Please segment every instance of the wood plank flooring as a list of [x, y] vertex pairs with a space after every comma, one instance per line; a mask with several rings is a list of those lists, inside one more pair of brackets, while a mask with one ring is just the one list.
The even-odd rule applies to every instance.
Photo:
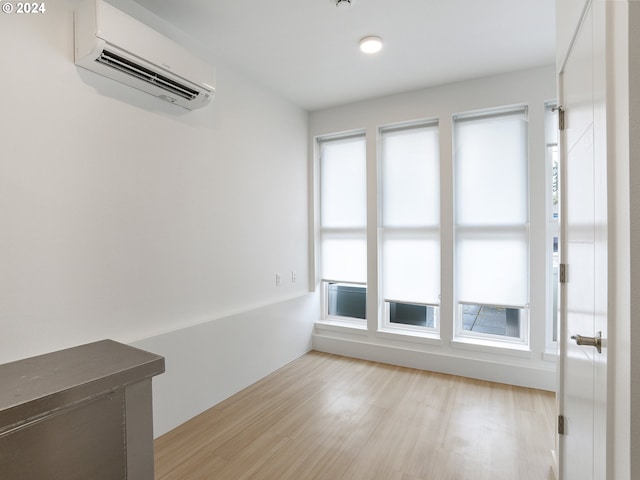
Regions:
[[364, 361], [315, 352], [311, 352], [156, 440], [155, 451], [156, 480], [422, 480], [548, 480], [553, 478], [550, 468], [550, 452], [554, 443], [555, 400], [551, 393]]

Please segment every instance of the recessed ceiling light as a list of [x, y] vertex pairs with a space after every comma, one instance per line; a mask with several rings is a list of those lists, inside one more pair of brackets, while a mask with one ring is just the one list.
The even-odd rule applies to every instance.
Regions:
[[369, 54], [378, 53], [382, 48], [383, 44], [381, 38], [376, 36], [368, 36], [360, 39], [360, 48], [362, 52]]

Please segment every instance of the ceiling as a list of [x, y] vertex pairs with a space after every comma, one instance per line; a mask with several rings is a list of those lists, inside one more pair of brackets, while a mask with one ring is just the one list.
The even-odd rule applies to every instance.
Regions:
[[[313, 110], [373, 97], [527, 68], [553, 64], [555, 44], [555, 0], [353, 0], [350, 6], [338, 8], [333, 0], [135, 0], [141, 5], [199, 41], [217, 58], [239, 69], [303, 108]], [[378, 35], [384, 39], [384, 49], [377, 54], [368, 56], [358, 50], [359, 39], [368, 35]]]

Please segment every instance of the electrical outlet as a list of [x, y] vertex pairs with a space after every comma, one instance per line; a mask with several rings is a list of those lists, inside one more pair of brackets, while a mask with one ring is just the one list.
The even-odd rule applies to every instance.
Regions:
[[280, 286], [281, 284], [281, 279], [280, 274], [276, 273], [275, 279], [276, 283], [276, 286]]
[[291, 273], [291, 282], [294, 283], [296, 282], [296, 274], [293, 270]]

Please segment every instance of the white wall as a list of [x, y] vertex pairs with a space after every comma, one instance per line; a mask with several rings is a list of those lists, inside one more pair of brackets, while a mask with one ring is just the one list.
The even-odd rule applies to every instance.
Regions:
[[556, 19], [563, 19], [563, 22], [556, 21], [556, 62], [557, 70], [560, 71], [562, 67], [572, 42], [574, 34], [574, 29], [570, 28], [566, 28], [566, 25], [578, 25], [583, 14], [590, 0], [562, 0], [556, 2]]
[[[365, 130], [368, 136], [367, 157], [371, 185], [375, 184], [376, 148], [376, 133], [380, 126], [420, 119], [439, 119], [441, 162], [441, 181], [443, 191], [449, 193], [443, 196], [441, 233], [443, 250], [442, 285], [453, 285], [453, 235], [451, 187], [453, 183], [452, 162], [452, 116], [457, 113], [526, 103], [529, 107], [529, 146], [531, 193], [531, 260], [530, 309], [531, 327], [529, 352], [515, 351], [461, 344], [453, 339], [452, 319], [454, 298], [449, 298], [452, 288], [443, 288], [441, 302], [441, 342], [423, 341], [397, 335], [393, 338], [378, 333], [376, 322], [369, 320], [368, 330], [345, 329], [321, 323], [316, 325], [313, 343], [315, 349], [344, 354], [350, 352], [359, 357], [496, 381], [554, 390], [556, 385], [555, 364], [551, 356], [545, 354], [546, 280], [546, 198], [545, 185], [550, 182], [545, 169], [544, 104], [556, 96], [555, 70], [552, 66], [539, 68], [384, 97], [314, 112], [310, 115], [310, 138], [353, 130]], [[369, 191], [370, 225], [375, 225], [375, 191]], [[369, 254], [369, 284], [376, 269], [376, 255], [374, 247]], [[369, 245], [375, 242], [376, 230], [370, 228]], [[377, 295], [369, 288], [368, 297]], [[375, 314], [376, 308], [370, 308], [368, 314]], [[369, 304], [378, 305], [374, 298]]]
[[[156, 347], [167, 356], [167, 372], [158, 382], [157, 397], [171, 391], [190, 368], [188, 357], [211, 366], [205, 385], [191, 388], [191, 396], [205, 395], [197, 401], [184, 398], [184, 412], [192, 413], [211, 404], [308, 350], [313, 316], [317, 311], [308, 293], [307, 164], [308, 114], [215, 59], [217, 96], [209, 107], [189, 112], [74, 66], [72, 0], [47, 1], [45, 15], [0, 15], [0, 291], [0, 363], [104, 338]], [[171, 411], [160, 411], [162, 431], [176, 423], [182, 406], [174, 403]], [[256, 345], [259, 331], [261, 348], [251, 348], [250, 361], [238, 361], [236, 354]], [[165, 25], [165, 33], [178, 39], [187, 37]], [[144, 12], [139, 6], [120, 0], [139, 15]], [[275, 272], [282, 273], [282, 286], [275, 285]], [[297, 283], [290, 282], [290, 272], [297, 272]], [[149, 23], [164, 24], [149, 15]]]
[[631, 410], [630, 420], [631, 428], [630, 436], [631, 440], [630, 448], [631, 452], [631, 478], [640, 478], [640, 347], [640, 324], [638, 318], [640, 314], [640, 258], [640, 86], [640, 31], [638, 27], [640, 20], [640, 2], [629, 2], [628, 28], [629, 32], [629, 58], [630, 110], [630, 191], [631, 233], [630, 244], [632, 248], [630, 253], [631, 261], [631, 309], [632, 315], [629, 319], [631, 332], [629, 337], [631, 348], [630, 370]]
[[640, 330], [638, 320], [640, 312], [640, 249], [640, 100], [640, 33], [637, 26], [640, 21], [640, 3], [635, 1], [609, 3], [610, 49], [609, 69], [612, 79], [612, 87], [609, 93], [611, 106], [608, 112], [610, 120], [611, 160], [609, 185], [610, 189], [611, 259], [612, 294], [614, 307], [609, 329], [613, 344], [609, 349], [609, 448], [608, 457], [610, 478], [621, 480], [640, 478], [640, 409]]
[[611, 42], [608, 52], [616, 52], [615, 57], [607, 59], [609, 69], [605, 72], [610, 79], [607, 92], [606, 107], [609, 111], [607, 116], [608, 196], [609, 257], [608, 264], [609, 291], [607, 373], [607, 456], [606, 461], [607, 479], [624, 480], [634, 479], [630, 469], [633, 456], [630, 450], [631, 418], [630, 414], [631, 330], [630, 320], [632, 295], [631, 284], [631, 244], [630, 174], [632, 165], [630, 161], [632, 134], [630, 137], [629, 70], [629, 15], [627, 2], [610, 2], [607, 10], [603, 11], [603, 4], [596, 4], [594, 11], [600, 21], [606, 16], [607, 30], [602, 36], [602, 43]]
[[[624, 440], [630, 439], [629, 446], [617, 439], [614, 448], [625, 449], [619, 454], [623, 460], [629, 459], [629, 478], [633, 479], [640, 478], [640, 347], [640, 324], [638, 320], [640, 313], [640, 232], [640, 31], [638, 27], [640, 20], [640, 2], [628, 1], [628, 11], [622, 31], [628, 34], [627, 46], [624, 50], [628, 57], [622, 59], [623, 64], [628, 62], [628, 70], [626, 80], [628, 84], [628, 105], [629, 125], [628, 136], [623, 140], [628, 141], [628, 164], [622, 165], [628, 169], [628, 182], [628, 209], [623, 210], [624, 215], [628, 214], [629, 226], [628, 249], [628, 257], [622, 256], [619, 268], [624, 276], [627, 272], [626, 267], [628, 261], [630, 282], [624, 293], [629, 304], [628, 315], [616, 330], [623, 350], [619, 356], [620, 362], [620, 381], [617, 386], [619, 400], [612, 408], [624, 409], [618, 416], [619, 422], [615, 426], [616, 437], [620, 437]], [[620, 222], [625, 221], [628, 217], [621, 217]], [[630, 427], [629, 432], [626, 428], [625, 420]], [[626, 187], [618, 196], [626, 193]], [[615, 478], [625, 478], [616, 474]], [[621, 172], [623, 180], [625, 170]], [[629, 401], [623, 395], [629, 395]], [[614, 52], [618, 53], [614, 46]]]
[[255, 382], [311, 349], [312, 323], [308, 321], [309, 313], [318, 311], [317, 296], [310, 294], [261, 308], [135, 342], [133, 346], [165, 356], [166, 372], [153, 380], [154, 410], [154, 432], [157, 437]]

